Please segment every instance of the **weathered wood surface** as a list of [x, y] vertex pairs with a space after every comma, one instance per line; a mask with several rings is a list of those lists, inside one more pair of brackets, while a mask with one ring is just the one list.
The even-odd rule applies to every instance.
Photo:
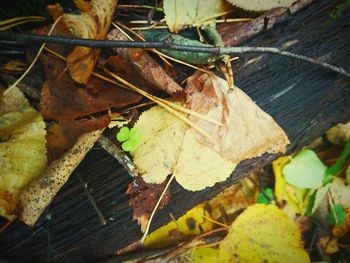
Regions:
[[[39, 261], [94, 261], [95, 258], [113, 253], [116, 249], [131, 243], [142, 236], [137, 224], [132, 221], [132, 210], [128, 206], [128, 197], [125, 193], [128, 184], [131, 180], [118, 162], [96, 146], [87, 156], [38, 222], [32, 229], [16, 221], [0, 235], [0, 254], [2, 258]], [[259, 106], [273, 116], [286, 131], [291, 141], [289, 152], [299, 149], [321, 135], [334, 124], [350, 120], [350, 80], [317, 67], [277, 56], [265, 55], [248, 55], [233, 64], [236, 84], [255, 100]], [[258, 37], [246, 44], [252, 46], [280, 46], [287, 42], [297, 40], [299, 41], [287, 50], [319, 58], [335, 65], [343, 65], [345, 69], [350, 70], [350, 12], [349, 8], [338, 20], [330, 20], [329, 15], [336, 5], [338, 1], [318, 1], [282, 25]], [[171, 188], [173, 194], [170, 204], [156, 215], [152, 229], [158, 227], [171, 220], [169, 213], [177, 217], [195, 205], [212, 197], [252, 170], [257, 169], [271, 162], [276, 156], [266, 155], [260, 158], [243, 162], [227, 181], [199, 192], [187, 192], [174, 182]], [[83, 178], [107, 221], [107, 225], [102, 226], [88, 199], [78, 175]]]

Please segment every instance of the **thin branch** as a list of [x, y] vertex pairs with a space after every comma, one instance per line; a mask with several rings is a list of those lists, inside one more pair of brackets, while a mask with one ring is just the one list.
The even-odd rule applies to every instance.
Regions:
[[15, 41], [18, 43], [44, 43], [42, 42], [70, 45], [76, 45], [97, 48], [106, 47], [113, 48], [111, 47], [132, 48], [157, 48], [181, 51], [195, 52], [210, 53], [215, 55], [232, 54], [257, 53], [266, 53], [289, 57], [309, 63], [314, 64], [332, 71], [336, 72], [345, 76], [350, 77], [350, 73], [339, 67], [312, 58], [282, 50], [278, 48], [268, 47], [220, 47], [212, 46], [204, 47], [180, 45], [174, 44], [168, 41], [160, 42], [140, 42], [120, 41], [100, 40], [84, 39], [64, 37], [39, 35], [21, 34], [10, 32], [0, 32], [0, 40], [10, 40]]

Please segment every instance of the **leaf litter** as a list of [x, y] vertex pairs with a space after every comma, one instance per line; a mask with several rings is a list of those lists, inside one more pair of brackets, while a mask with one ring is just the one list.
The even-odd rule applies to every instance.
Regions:
[[[187, 190], [197, 191], [226, 180], [239, 162], [245, 159], [261, 156], [265, 152], [284, 152], [289, 140], [283, 130], [246, 95], [239, 88], [230, 89], [225, 81], [213, 75], [196, 72], [188, 81], [186, 101], [183, 105], [193, 112], [201, 114], [201, 118], [183, 113], [174, 115], [161, 104], [144, 111], [132, 129], [120, 134], [118, 141], [124, 144], [123, 150], [130, 152], [142, 176], [135, 177], [133, 183], [129, 185], [130, 204], [134, 209], [134, 219], [138, 220], [142, 230], [146, 229], [157, 202], [160, 208], [168, 203], [170, 195], [167, 179], [170, 174]], [[315, 212], [324, 202], [328, 202], [329, 219], [335, 236], [340, 237], [349, 232], [348, 185], [343, 177], [348, 154], [344, 153], [337, 163], [327, 169], [325, 173], [330, 175], [327, 181], [323, 181], [325, 167], [315, 154], [305, 151], [307, 158], [297, 156], [280, 158], [274, 165], [276, 180], [274, 194], [272, 188], [262, 188], [255, 182], [253, 187], [244, 182], [238, 190], [234, 190], [233, 201], [237, 206], [229, 212], [233, 219], [226, 221], [228, 215], [222, 212], [226, 199], [201, 205], [192, 213], [177, 221], [177, 231], [173, 226], [165, 230], [169, 238], [176, 240], [183, 235], [202, 234], [218, 225], [230, 230], [228, 235], [212, 247], [194, 247], [190, 254], [194, 262], [220, 257], [225, 260], [258, 261], [267, 259], [280, 261], [283, 257], [281, 251], [285, 251], [283, 259], [290, 257], [299, 262], [308, 262], [309, 258], [303, 247], [299, 230], [292, 220]], [[54, 121], [47, 129], [47, 142], [49, 166], [41, 176], [34, 180], [19, 194], [19, 204], [16, 215], [29, 225], [33, 225], [86, 153], [96, 141], [110, 121], [110, 108], [120, 108], [141, 102], [141, 96], [126, 90], [115, 90], [114, 81], [102, 82], [93, 71], [101, 50], [82, 47], [55, 50], [67, 56], [67, 72], [64, 63], [46, 55], [41, 59], [45, 69], [46, 81], [43, 87], [40, 109], [46, 120]], [[74, 2], [81, 11], [80, 15], [64, 14], [60, 6], [49, 6], [53, 18], [64, 16], [55, 33], [94, 39], [104, 39], [108, 32], [116, 1], [78, 1]], [[115, 67], [121, 62], [129, 64], [128, 74], [130, 82], [134, 81], [133, 75], [136, 71], [147, 81], [172, 96], [184, 90], [166, 74], [158, 63], [142, 49], [117, 49], [118, 56], [110, 60]], [[164, 1], [166, 20], [171, 32], [176, 32], [191, 26], [206, 27], [216, 22], [214, 18], [233, 9], [225, 1], [216, 1], [209, 11], [202, 8], [203, 0], [193, 14], [193, 5], [183, 1]], [[258, 11], [270, 9], [277, 4], [273, 1], [264, 3], [256, 0], [252, 7], [232, 0], [233, 4], [245, 9]], [[184, 14], [173, 14], [169, 7], [173, 5], [190, 10]], [[266, 204], [271, 203], [275, 194], [278, 205], [254, 205], [255, 201]], [[311, 177], [307, 184], [300, 184], [302, 175]], [[204, 120], [203, 115], [215, 120], [222, 125]], [[209, 245], [204, 241], [197, 242], [195, 237], [193, 243]], [[313, 159], [314, 167], [309, 166], [309, 159]], [[286, 1], [282, 4], [288, 7], [291, 3]], [[287, 237], [280, 237], [281, 233], [288, 233]], [[204, 64], [213, 62], [205, 58]], [[174, 108], [183, 106], [179, 102]], [[345, 139], [337, 140], [340, 145]], [[135, 136], [135, 130], [142, 133]], [[187, 123], [184, 119], [192, 121]]]

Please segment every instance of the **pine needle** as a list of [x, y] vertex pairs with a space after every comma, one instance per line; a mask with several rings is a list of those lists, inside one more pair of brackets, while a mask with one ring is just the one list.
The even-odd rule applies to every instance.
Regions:
[[[21, 77], [10, 86], [8, 90], [18, 85], [27, 75], [33, 67], [34, 65], [37, 61], [42, 52], [45, 47], [46, 43], [43, 43], [40, 48], [37, 54], [27, 69], [21, 76]], [[61, 15], [60, 17], [58, 17], [52, 26], [48, 33], [48, 35], [49, 37], [52, 33], [54, 29], [62, 17]]]
[[22, 24], [33, 22], [41, 22], [47, 20], [43, 17], [39, 16], [26, 16], [24, 17], [18, 17], [0, 21], [0, 31], [7, 30], [7, 29], [15, 27]]

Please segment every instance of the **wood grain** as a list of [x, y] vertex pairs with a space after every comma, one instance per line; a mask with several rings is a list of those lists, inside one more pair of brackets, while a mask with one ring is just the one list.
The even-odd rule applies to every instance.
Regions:
[[[124, 194], [131, 179], [116, 160], [101, 149], [94, 148], [89, 153], [54, 200], [36, 225], [32, 229], [16, 221], [0, 235], [0, 255], [9, 259], [44, 261], [61, 261], [68, 262], [93, 261], [97, 257], [101, 257], [111, 254], [117, 249], [136, 241], [141, 235], [138, 225], [132, 221], [132, 212], [127, 203], [129, 198]], [[281, 57], [268, 55], [248, 55], [233, 64], [236, 85], [245, 91], [261, 108], [269, 113], [286, 131], [291, 141], [289, 152], [299, 149], [325, 133], [332, 125], [350, 120], [350, 80], [317, 67]], [[270, 46], [279, 47], [288, 42], [296, 44], [289, 47], [289, 51], [316, 57], [330, 63], [343, 66], [346, 70], [350, 70], [350, 12], [349, 8], [338, 20], [332, 20], [329, 15], [339, 1], [317, 1], [291, 19], [245, 44], [249, 46]], [[251, 171], [270, 163], [277, 156], [265, 155], [260, 158], [242, 162], [229, 180], [199, 192], [187, 192], [174, 182], [171, 188], [172, 196], [170, 204], [156, 215], [152, 229], [171, 221], [169, 213], [177, 217], [195, 205], [212, 197]], [[89, 190], [107, 221], [107, 225], [102, 226], [91, 204], [77, 175], [79, 173], [88, 186]]]

